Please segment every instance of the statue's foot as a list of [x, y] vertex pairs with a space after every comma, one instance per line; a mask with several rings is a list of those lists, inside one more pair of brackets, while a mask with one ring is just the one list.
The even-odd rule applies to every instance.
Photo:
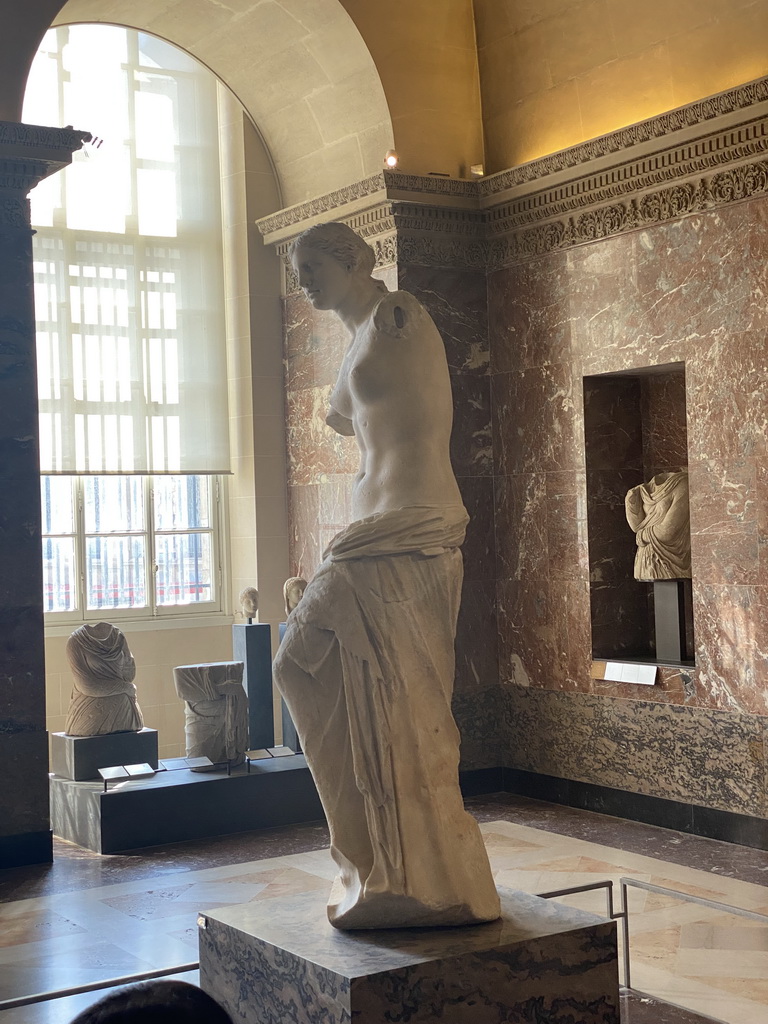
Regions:
[[350, 892], [337, 877], [333, 885], [328, 904], [328, 919], [334, 927], [345, 930], [451, 927], [477, 925], [497, 920], [500, 915], [499, 899], [495, 889], [472, 902], [459, 902], [448, 905], [444, 903], [437, 904], [421, 900], [411, 895], [386, 892], [363, 893], [359, 890]]

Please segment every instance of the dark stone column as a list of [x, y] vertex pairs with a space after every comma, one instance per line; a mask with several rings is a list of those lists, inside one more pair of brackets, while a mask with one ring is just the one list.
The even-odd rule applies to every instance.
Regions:
[[90, 137], [86, 133], [0, 121], [0, 867], [51, 861], [52, 847], [48, 803], [48, 749], [45, 722], [45, 688], [37, 390], [31, 229], [27, 194], [39, 181], [70, 163], [72, 153]]

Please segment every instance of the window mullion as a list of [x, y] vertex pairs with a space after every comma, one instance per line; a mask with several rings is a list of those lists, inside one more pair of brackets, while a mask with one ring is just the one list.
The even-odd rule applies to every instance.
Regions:
[[78, 476], [75, 480], [75, 513], [76, 517], [75, 528], [75, 561], [79, 583], [78, 596], [80, 616], [84, 621], [87, 617], [86, 597], [85, 540], [85, 519], [83, 478]]
[[150, 614], [154, 617], [158, 615], [156, 588], [158, 572], [155, 537], [154, 510], [154, 477], [145, 477], [144, 496], [145, 517], [147, 544], [147, 557], [146, 562], [148, 578], [147, 587]]

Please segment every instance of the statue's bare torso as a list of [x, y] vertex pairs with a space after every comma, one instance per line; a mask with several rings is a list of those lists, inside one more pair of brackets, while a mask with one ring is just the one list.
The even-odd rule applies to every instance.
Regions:
[[329, 425], [340, 433], [355, 436], [360, 450], [360, 466], [353, 490], [353, 513], [355, 520], [377, 513], [416, 505], [445, 506], [462, 502], [449, 460], [449, 443], [452, 420], [451, 388], [443, 343], [433, 322], [415, 298], [406, 292], [380, 293], [369, 314], [354, 331], [330, 399]]

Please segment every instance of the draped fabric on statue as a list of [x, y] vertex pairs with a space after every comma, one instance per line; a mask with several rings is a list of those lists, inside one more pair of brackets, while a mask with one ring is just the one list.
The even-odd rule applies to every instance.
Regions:
[[137, 702], [136, 688], [133, 681], [137, 669], [124, 635], [116, 626], [104, 622], [93, 625], [84, 625], [73, 632], [67, 641], [66, 653], [74, 679], [74, 687], [65, 726], [67, 736], [92, 736], [124, 731], [137, 731], [143, 728], [143, 717]]
[[372, 910], [379, 925], [459, 924], [498, 917], [498, 900], [477, 824], [464, 810], [458, 785], [459, 735], [450, 710], [455, 661], [454, 641], [463, 572], [460, 550], [468, 518], [462, 505], [449, 508], [408, 508], [374, 515], [353, 524], [332, 540], [321, 565], [288, 621], [286, 633], [275, 663], [275, 677], [294, 718], [329, 821], [332, 851], [343, 885], [332, 893], [329, 915], [333, 923], [345, 928], [366, 927]]
[[178, 696], [185, 701], [186, 727], [186, 753], [188, 757], [208, 756], [213, 763], [242, 763], [248, 744], [248, 701], [243, 685], [243, 662], [221, 662], [174, 667], [174, 682]]
[[625, 506], [628, 521], [636, 533], [637, 550], [634, 568], [634, 576], [644, 581], [692, 578], [688, 475], [687, 471], [657, 473], [650, 481], [630, 490], [626, 495]]

